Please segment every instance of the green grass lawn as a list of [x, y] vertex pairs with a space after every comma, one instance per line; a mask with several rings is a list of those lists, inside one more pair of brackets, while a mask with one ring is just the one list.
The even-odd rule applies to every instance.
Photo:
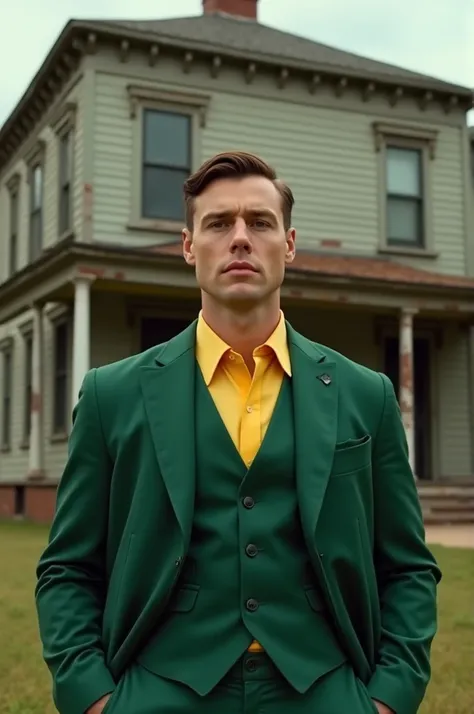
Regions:
[[[41, 657], [34, 604], [35, 566], [47, 535], [46, 529], [40, 526], [0, 522], [0, 714], [54, 714], [55, 710], [50, 697], [50, 678]], [[444, 574], [439, 597], [440, 626], [433, 653], [433, 675], [428, 694], [419, 714], [474, 714], [474, 550], [451, 549], [436, 547], [434, 551]]]

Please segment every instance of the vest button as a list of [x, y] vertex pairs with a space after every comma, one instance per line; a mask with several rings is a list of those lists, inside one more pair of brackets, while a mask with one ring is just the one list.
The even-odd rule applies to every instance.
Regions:
[[253, 598], [251, 598], [247, 600], [246, 605], [246, 609], [250, 612], [254, 612], [258, 609], [259, 605], [258, 601]]
[[243, 504], [246, 509], [250, 509], [254, 507], [255, 503], [255, 502], [253, 498], [249, 496], [245, 496], [243, 500]]
[[250, 557], [255, 557], [258, 553], [258, 549], [256, 545], [254, 544], [248, 544], [246, 547], [246, 554]]
[[258, 661], [255, 659], [248, 659], [245, 664], [247, 671], [251, 672], [255, 672], [258, 668]]

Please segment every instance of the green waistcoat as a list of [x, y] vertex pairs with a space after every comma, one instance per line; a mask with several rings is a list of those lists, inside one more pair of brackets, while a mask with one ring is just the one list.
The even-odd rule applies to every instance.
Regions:
[[295, 477], [295, 448], [291, 380], [285, 379], [264, 441], [250, 469], [245, 466], [228, 433], [200, 373], [197, 368], [196, 391], [196, 495], [192, 537], [183, 573], [171, 599], [161, 626], [138, 660], [159, 675], [183, 682], [202, 695], [210, 692], [256, 637], [293, 687], [303, 693], [321, 676], [340, 664], [345, 658], [334, 636], [306, 550], [298, 513]]

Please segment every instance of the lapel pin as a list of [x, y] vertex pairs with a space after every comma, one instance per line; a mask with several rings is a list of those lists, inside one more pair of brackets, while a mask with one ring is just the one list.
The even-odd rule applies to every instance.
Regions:
[[327, 374], [323, 374], [323, 375], [318, 376], [318, 379], [326, 386], [330, 385], [332, 380], [331, 381], [331, 377]]

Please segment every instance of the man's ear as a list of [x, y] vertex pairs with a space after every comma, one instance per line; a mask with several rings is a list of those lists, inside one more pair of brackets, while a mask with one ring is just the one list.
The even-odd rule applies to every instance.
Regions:
[[286, 240], [286, 250], [285, 261], [287, 264], [292, 263], [295, 257], [296, 248], [295, 247], [296, 235], [296, 231], [293, 227], [287, 231]]
[[185, 227], [182, 232], [183, 251], [183, 255], [185, 260], [187, 264], [192, 266], [195, 265], [194, 248], [193, 240], [191, 231]]

